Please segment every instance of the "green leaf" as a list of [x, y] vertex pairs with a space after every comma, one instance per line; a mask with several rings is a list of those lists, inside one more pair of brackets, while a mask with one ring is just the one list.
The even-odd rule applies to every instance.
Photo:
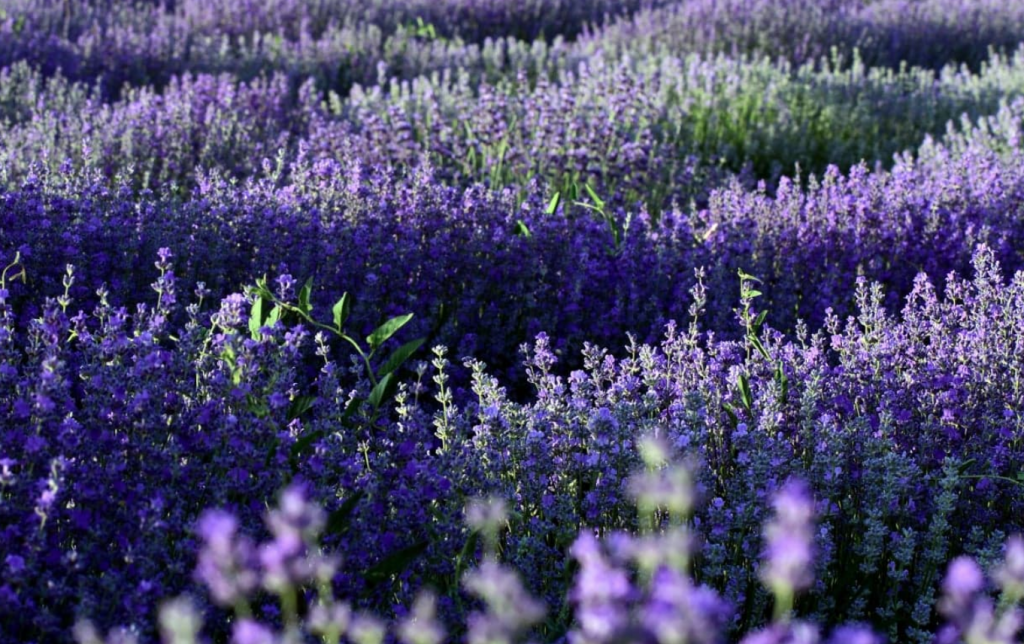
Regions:
[[[977, 459], [973, 458], [966, 461], [959, 463], [958, 468], [958, 474], [962, 475], [967, 472], [971, 465], [975, 463]], [[1024, 470], [1022, 470], [1020, 474], [1024, 474]]]
[[372, 406], [374, 410], [378, 409], [381, 403], [385, 398], [385, 394], [393, 374], [389, 373], [382, 378], [381, 378], [371, 392], [368, 398], [368, 401]]
[[363, 400], [362, 398], [356, 397], [349, 401], [343, 413], [342, 417], [343, 421], [349, 419], [354, 412], [358, 410]]
[[516, 235], [528, 238], [532, 236], [531, 232], [524, 222], [522, 220], [518, 220], [514, 232]]
[[358, 490], [349, 496], [338, 509], [330, 513], [328, 517], [325, 529], [325, 535], [330, 535], [339, 534], [345, 531], [349, 525], [356, 506], [360, 500], [366, 496], [365, 490]]
[[758, 316], [754, 322], [753, 325], [755, 332], [759, 332], [767, 316], [768, 312], [767, 310], [763, 310]]
[[556, 191], [545, 209], [545, 214], [552, 215], [556, 212], [561, 200], [561, 192]]
[[427, 541], [420, 541], [412, 545], [398, 550], [392, 553], [366, 571], [365, 578], [372, 583], [378, 584], [404, 572], [425, 551], [429, 545]]
[[312, 285], [313, 281], [310, 277], [300, 290], [298, 297], [298, 307], [303, 313], [308, 315], [311, 310], [310, 297], [311, 299]]
[[740, 396], [741, 396], [741, 401], [748, 412], [752, 410], [752, 405], [753, 401], [748, 378], [746, 374], [740, 374], [738, 380]]
[[413, 318], [413, 313], [395, 317], [385, 322], [374, 330], [370, 336], [366, 339], [372, 350], [374, 350], [380, 346], [396, 332]]
[[744, 289], [741, 295], [744, 299], [753, 299], [762, 295], [763, 293], [759, 291], [751, 289]]
[[480, 540], [481, 534], [479, 530], [472, 530], [468, 536], [466, 542], [460, 552], [456, 560], [455, 575], [455, 580], [461, 580], [468, 563], [474, 557], [477, 546]]
[[753, 281], [758, 283], [762, 283], [762, 280], [758, 279], [758, 278], [746, 273], [742, 269], [738, 269], [738, 273], [739, 277], [743, 280], [748, 280]]
[[265, 401], [251, 394], [247, 395], [247, 402], [246, 404], [248, 411], [258, 418], [264, 418], [269, 415], [270, 411], [269, 406]]
[[382, 377], [391, 374], [396, 370], [424, 344], [426, 338], [420, 338], [411, 341], [401, 346], [392, 353], [387, 360], [378, 370], [378, 377]]
[[333, 322], [336, 329], [341, 332], [346, 321], [351, 311], [352, 301], [348, 293], [344, 293], [340, 299], [335, 304], [332, 308], [333, 318]]
[[258, 341], [260, 338], [260, 330], [263, 326], [265, 298], [261, 295], [257, 295], [254, 300], [251, 310], [248, 325], [252, 339]]
[[271, 310], [265, 321], [265, 325], [272, 326], [282, 319], [281, 318], [283, 311], [280, 305], [275, 305]]
[[263, 277], [256, 279], [256, 290], [258, 294], [265, 297], [269, 299], [271, 296], [271, 292], [267, 284], [267, 278], [265, 274]]
[[738, 424], [738, 417], [733, 406], [728, 403], [723, 403], [723, 408], [725, 412], [731, 421], [734, 427]]
[[747, 336], [749, 340], [757, 350], [765, 359], [770, 361], [772, 359], [764, 346], [757, 336], [751, 334]]
[[300, 417], [312, 408], [317, 399], [315, 396], [298, 396], [291, 401], [288, 411], [287, 416], [288, 421], [290, 422]]
[[606, 202], [599, 197], [588, 182], [584, 187], [591, 199], [597, 205], [598, 209], [604, 209]]

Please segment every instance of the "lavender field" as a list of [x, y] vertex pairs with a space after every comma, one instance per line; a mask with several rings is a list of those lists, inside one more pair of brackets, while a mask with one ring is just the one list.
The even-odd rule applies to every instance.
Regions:
[[1024, 0], [0, 0], [0, 643], [313, 644], [1011, 644], [1024, 639]]

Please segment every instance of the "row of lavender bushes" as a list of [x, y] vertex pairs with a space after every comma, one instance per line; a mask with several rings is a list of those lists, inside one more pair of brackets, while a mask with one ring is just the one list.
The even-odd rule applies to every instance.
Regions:
[[[196, 526], [202, 542], [196, 574], [216, 603], [234, 612], [231, 640], [239, 644], [299, 642], [305, 638], [334, 643], [344, 638], [357, 644], [397, 641], [403, 644], [442, 644], [450, 634], [438, 612], [438, 596], [430, 589], [420, 591], [410, 608], [391, 623], [336, 596], [329, 580], [343, 562], [319, 548], [319, 539], [330, 519], [318, 505], [308, 501], [302, 488], [294, 485], [283, 492], [277, 507], [264, 515], [271, 538], [257, 545], [247, 534], [239, 534], [237, 518], [222, 510], [206, 510]], [[688, 524], [696, 496], [690, 471], [665, 457], [671, 454], [664, 444], [649, 438], [640, 444], [648, 471], [630, 477], [627, 495], [636, 501], [641, 522], [640, 535], [615, 530], [597, 538], [591, 530], [583, 529], [570, 550], [579, 567], [570, 596], [578, 621], [562, 641], [585, 643], [641, 642], [714, 644], [724, 639], [733, 609], [715, 590], [691, 577], [690, 563], [701, 547]], [[816, 502], [800, 479], [790, 479], [772, 491], [773, 514], [763, 527], [764, 549], [757, 576], [773, 596], [773, 617], [768, 626], [746, 633], [740, 643], [801, 642], [816, 644], [824, 639], [820, 625], [794, 615], [794, 599], [814, 584]], [[1024, 596], [1024, 539], [1015, 534], [1008, 540], [1001, 560], [990, 567], [988, 579], [976, 560], [963, 555], [953, 560], [944, 575], [938, 610], [944, 622], [935, 640], [939, 642], [1015, 642], [1024, 617], [1019, 605]], [[505, 502], [494, 498], [471, 501], [466, 510], [466, 526], [485, 541], [480, 567], [467, 571], [458, 581], [483, 609], [471, 612], [466, 621], [466, 642], [517, 642], [546, 616], [546, 606], [531, 596], [514, 569], [500, 562], [500, 538], [508, 517]], [[160, 639], [167, 644], [196, 644], [204, 630], [204, 617], [187, 594], [165, 602], [159, 609]], [[138, 633], [126, 628], [113, 629], [105, 636], [87, 619], [75, 623], [75, 640], [81, 644], [125, 644], [138, 642]], [[834, 627], [826, 641], [830, 644], [877, 644], [885, 639], [861, 622]], [[263, 593], [277, 600], [284, 627], [254, 617], [251, 601]], [[991, 586], [997, 590], [998, 604], [993, 601]], [[300, 611], [300, 597], [308, 608]]]
[[0, 139], [0, 169], [8, 186], [31, 173], [41, 163], [53, 170], [70, 161], [111, 178], [123, 175], [136, 187], [189, 192], [201, 168], [216, 169], [226, 177], [242, 179], [259, 174], [266, 158], [294, 159], [304, 144], [307, 158], [388, 167], [399, 173], [427, 165], [437, 180], [465, 187], [481, 182], [496, 190], [510, 185], [525, 194], [534, 178], [572, 203], [588, 183], [608, 204], [633, 208], [642, 202], [655, 214], [672, 204], [706, 203], [709, 191], [737, 174], [748, 183], [765, 178], [772, 185], [799, 165], [804, 172], [821, 172], [832, 163], [845, 171], [859, 162], [891, 164], [892, 155], [919, 144], [926, 133], [941, 133], [949, 121], [989, 114], [1024, 91], [1024, 58], [1019, 50], [1009, 57], [996, 56], [976, 74], [951, 65], [938, 73], [916, 68], [897, 72], [867, 67], [855, 57], [851, 67], [837, 58], [799, 66], [763, 59], [656, 56], [605, 63], [601, 59], [532, 83], [526, 75], [481, 83], [460, 72], [353, 90], [347, 97], [320, 92], [308, 81], [294, 94], [284, 76], [241, 83], [226, 75], [176, 77], [160, 91], [150, 87], [129, 89], [121, 100], [104, 102], [98, 88], [44, 75], [23, 63], [0, 71], [0, 116], [6, 124]]
[[1024, 22], [1024, 9], [1018, 3], [995, 0], [837, 0], [810, 1], [804, 0], [700, 0], [671, 3], [634, 13], [580, 38], [577, 46], [583, 49], [595, 48], [631, 52], [637, 55], [668, 51], [719, 52], [734, 55], [743, 53], [785, 58], [797, 63], [817, 60], [835, 50], [847, 55], [859, 48], [867, 64], [895, 69], [905, 65], [938, 69], [950, 62], [963, 63], [975, 69], [987, 58], [991, 49], [1016, 48]]
[[585, 192], [576, 207], [532, 183], [527, 191], [448, 187], [427, 167], [406, 176], [359, 163], [308, 159], [266, 164], [259, 178], [239, 185], [218, 174], [201, 174], [196, 191], [183, 197], [161, 191], [136, 195], [128, 187], [67, 167], [35, 173], [0, 197], [0, 251], [9, 257], [20, 251], [33, 279], [23, 317], [38, 316], [42, 295], [60, 287], [64, 264], [75, 263], [82, 278], [72, 293], [84, 307], [93, 305], [95, 288], [104, 282], [116, 301], [133, 308], [155, 276], [150, 259], [159, 247], [168, 247], [184, 259], [176, 272], [190, 290], [201, 280], [217, 298], [237, 290], [255, 275], [289, 272], [301, 280], [314, 277], [313, 301], [323, 306], [342, 287], [361, 303], [353, 323], [365, 333], [386, 317], [413, 311], [412, 333], [451, 347], [459, 355], [476, 355], [507, 376], [521, 375], [515, 355], [518, 345], [545, 330], [568, 356], [577, 355], [585, 340], [616, 347], [625, 332], [653, 342], [666, 322], [686, 315], [695, 268], [706, 267], [709, 290], [708, 328], [720, 333], [734, 333], [731, 295], [739, 268], [761, 279], [765, 305], [773, 311], [773, 325], [788, 332], [802, 319], [814, 331], [822, 326], [829, 306], [844, 315], [852, 309], [849, 294], [860, 275], [884, 283], [892, 308], [910, 291], [918, 271], [937, 276], [967, 268], [973, 247], [986, 242], [1009, 271], [1022, 267], [1022, 228], [1018, 225], [1024, 192], [1024, 162], [1019, 151], [1023, 103], [1005, 104], [997, 115], [951, 131], [949, 145], [929, 139], [917, 158], [905, 154], [890, 171], [856, 167], [845, 175], [834, 168], [807, 184], [783, 178], [774, 192], [734, 185], [712, 193], [704, 210], [667, 209], [655, 217], [645, 208], [615, 206]]
[[554, 52], [562, 51], [570, 38], [588, 24], [597, 25], [644, 8], [664, 4], [666, 0], [543, 0], [483, 2], [406, 0], [402, 2], [370, 0], [242, 2], [185, 0], [174, 2], [63, 0], [23, 1], [8, 2], [0, 16], [0, 62], [29, 61], [52, 73], [59, 70], [73, 79], [91, 81], [101, 79], [104, 96], [117, 96], [125, 83], [164, 85], [172, 75], [187, 73], [229, 73], [246, 78], [278, 71], [293, 79], [315, 76], [324, 87], [344, 91], [353, 83], [375, 82], [381, 62], [387, 63], [392, 73], [407, 75], [447, 67], [481, 67], [504, 58], [507, 47], [509, 59], [530, 52], [532, 41], [544, 51], [547, 40], [554, 40]]
[[[830, 314], [819, 333], [799, 328], [791, 340], [774, 330], [755, 281], [743, 274], [734, 286], [739, 340], [722, 341], [704, 329], [705, 287], [692, 288], [689, 317], [666, 325], [656, 345], [629, 340], [621, 357], [588, 343], [581, 367], [565, 373], [547, 335], [522, 348], [532, 399], [516, 403], [482, 362], [466, 358], [471, 387], [462, 395], [452, 390], [450, 354], [442, 347], [409, 353], [420, 344], [400, 316], [365, 339], [351, 327], [344, 298], [331, 310], [313, 306], [308, 291], [285, 274], [217, 302], [202, 288], [182, 292], [175, 270], [188, 261], [161, 249], [151, 299], [129, 312], [104, 293], [97, 307], [81, 312], [71, 294], [80, 277], [73, 267], [31, 321], [19, 322], [34, 274], [15, 257], [0, 278], [0, 504], [4, 574], [0, 588], [4, 641], [60, 641], [85, 616], [104, 630], [120, 625], [150, 639], [159, 600], [208, 583], [214, 602], [278, 627], [293, 629], [296, 611], [314, 620], [315, 596], [341, 592], [355, 608], [391, 614], [425, 586], [435, 589], [439, 613], [450, 628], [484, 628], [460, 586], [521, 616], [520, 591], [484, 564], [475, 583], [465, 576], [486, 543], [522, 575], [524, 588], [550, 608], [533, 635], [555, 640], [572, 628], [585, 630], [572, 641], [611, 641], [639, 595], [604, 578], [629, 559], [647, 565], [654, 607], [637, 604], [641, 641], [676, 642], [680, 630], [657, 630], [646, 618], [692, 621], [708, 639], [737, 636], [771, 620], [772, 603], [757, 578], [789, 575], [808, 592], [791, 605], [802, 619], [829, 625], [863, 621], [894, 641], [929, 642], [940, 620], [933, 607], [945, 562], [966, 552], [988, 565], [997, 560], [1005, 537], [1021, 530], [1024, 333], [1024, 271], [1007, 280], [989, 247], [976, 251], [969, 278], [951, 274], [941, 289], [921, 274], [899, 312], [885, 309], [882, 286], [861, 280], [855, 290], [856, 310], [847, 320]], [[280, 540], [298, 506], [286, 498], [282, 517], [269, 524], [279, 541], [258, 550], [234, 539], [234, 529], [255, 535], [268, 498], [290, 482], [312, 490], [328, 512], [321, 543], [345, 565], [306, 566], [300, 542]], [[808, 546], [782, 539], [767, 564], [758, 565], [759, 527], [769, 516], [769, 495], [793, 475], [810, 485], [818, 527], [798, 530], [817, 549], [811, 582]], [[675, 474], [644, 485], [623, 482], [640, 464], [636, 441], [647, 434], [660, 440], [672, 458], [689, 457], [701, 501], [688, 522], [678, 515], [693, 499], [674, 488]], [[686, 540], [677, 535], [633, 544], [613, 531], [658, 531], [653, 505], [668, 507], [671, 525], [685, 525], [704, 545], [690, 557], [694, 578], [711, 589], [690, 597], [658, 562], [687, 562]], [[501, 539], [464, 527], [463, 506], [476, 497], [498, 497], [511, 507]], [[940, 613], [986, 618], [981, 581], [955, 585], [970, 601], [953, 612], [947, 600]], [[1001, 642], [1016, 636], [1017, 618], [1001, 604], [1005, 624], [956, 622]], [[273, 604], [285, 580], [314, 578], [279, 614]], [[581, 532], [579, 586], [567, 596], [576, 572], [564, 556]], [[607, 535], [613, 564], [603, 560], [589, 534]], [[240, 603], [259, 581], [272, 594]], [[223, 507], [236, 518], [201, 516], [208, 506]], [[230, 622], [208, 611], [214, 635]], [[512, 641], [498, 630], [470, 641]], [[784, 623], [767, 631], [787, 642]], [[720, 616], [718, 594], [733, 608]], [[629, 499], [642, 492], [639, 516]], [[394, 370], [408, 358], [409, 372]]]
[[[567, 2], [563, 0], [495, 1], [444, 0], [439, 2], [358, 0], [246, 2], [182, 0], [173, 2], [66, 0], [11, 0], [0, 15], [0, 65], [26, 60], [52, 73], [59, 69], [70, 78], [92, 82], [100, 78], [105, 96], [117, 96], [125, 83], [163, 85], [172, 76], [187, 73], [231, 73], [247, 80], [256, 75], [279, 72], [294, 80], [315, 76], [324, 88], [344, 92], [354, 83], [375, 83], [381, 61], [387, 64], [389, 74], [407, 78], [433, 70], [460, 68], [492, 73], [511, 72], [538, 53], [559, 60], [578, 60], [596, 53], [645, 55], [652, 52], [744, 54], [786, 58], [796, 63], [815, 61], [837, 49], [848, 59], [858, 47], [869, 64], [895, 68], [905, 63], [938, 69], [949, 63], [965, 63], [976, 69], [993, 48], [1016, 48], [1024, 22], [1024, 13], [1016, 2], [948, 0], [850, 0], [765, 2], [758, 0], [635, 0]], [[577, 43], [570, 40], [583, 29]]]
[[[1021, 515], [1023, 402], [1024, 264], [1021, 55], [987, 57], [1021, 33], [1018, 3], [941, 1], [847, 3], [687, 2], [634, 11], [596, 29], [613, 3], [597, 0], [514, 27], [522, 16], [568, 4], [489, 2], [364, 2], [14, 2], [2, 6], [0, 60], [15, 63], [0, 74], [0, 527], [0, 641], [195, 641], [202, 621], [212, 642], [436, 641], [713, 642], [879, 642], [1011, 642], [1019, 637], [1024, 566]], [[941, 71], [881, 70], [906, 60]], [[888, 167], [860, 165], [911, 147]], [[805, 174], [785, 179], [798, 158]]]

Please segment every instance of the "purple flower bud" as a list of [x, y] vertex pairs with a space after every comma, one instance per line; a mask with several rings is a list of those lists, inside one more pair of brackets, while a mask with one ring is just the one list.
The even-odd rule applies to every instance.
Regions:
[[25, 570], [25, 563], [24, 558], [18, 555], [11, 554], [6, 557], [5, 561], [8, 571], [12, 575], [17, 575]]

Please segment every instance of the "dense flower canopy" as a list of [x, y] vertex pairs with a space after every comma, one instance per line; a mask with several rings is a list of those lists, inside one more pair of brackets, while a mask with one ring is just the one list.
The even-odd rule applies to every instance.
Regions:
[[1024, 102], [1024, 3], [1017, 0], [270, 0], [0, 0], [0, 641], [438, 644], [445, 642], [844, 644], [1017, 642], [1024, 620]]

